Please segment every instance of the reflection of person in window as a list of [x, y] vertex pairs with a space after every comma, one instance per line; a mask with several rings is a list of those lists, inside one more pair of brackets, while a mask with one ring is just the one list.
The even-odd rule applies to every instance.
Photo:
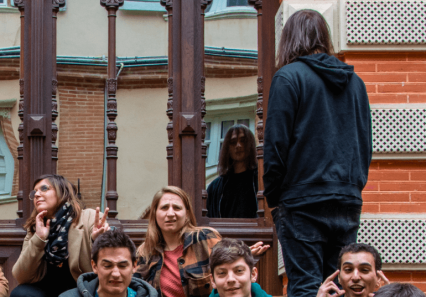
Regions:
[[218, 172], [219, 176], [208, 186], [207, 210], [208, 210], [207, 216], [213, 218], [256, 218], [258, 207], [257, 202], [258, 178], [255, 139], [253, 133], [244, 125], [237, 124], [231, 127], [226, 134], [220, 154], [218, 168]]

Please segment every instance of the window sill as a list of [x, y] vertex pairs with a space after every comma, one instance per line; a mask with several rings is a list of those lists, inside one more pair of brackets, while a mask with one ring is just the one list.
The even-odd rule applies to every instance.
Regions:
[[3, 6], [5, 7], [0, 7], [0, 13], [19, 13], [19, 9], [15, 7], [11, 7]]
[[15, 203], [17, 202], [17, 197], [15, 196], [3, 196], [5, 197], [0, 197], [0, 205], [4, 204]]

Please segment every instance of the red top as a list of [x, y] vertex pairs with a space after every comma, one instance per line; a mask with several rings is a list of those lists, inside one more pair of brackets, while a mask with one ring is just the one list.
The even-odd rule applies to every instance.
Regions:
[[183, 245], [179, 245], [175, 250], [171, 251], [164, 251], [164, 259], [163, 266], [161, 270], [160, 281], [160, 285], [162, 296], [167, 297], [185, 297], [182, 285], [181, 280], [178, 264], [177, 262], [178, 258], [182, 256], [183, 252]]

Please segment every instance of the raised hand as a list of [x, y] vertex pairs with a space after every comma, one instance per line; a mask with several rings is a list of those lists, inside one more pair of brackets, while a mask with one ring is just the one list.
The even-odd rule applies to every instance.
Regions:
[[[317, 297], [332, 297], [341, 296], [345, 294], [345, 290], [340, 290], [336, 284], [332, 281], [335, 279], [339, 272], [339, 270], [337, 270], [331, 275], [326, 279], [319, 289], [317, 295]], [[336, 292], [332, 294], [331, 293], [331, 292]]]
[[377, 273], [380, 277], [383, 282], [384, 282], [383, 286], [386, 285], [390, 284], [390, 282], [384, 274], [383, 271], [379, 270], [378, 269]]
[[99, 214], [100, 210], [98, 206], [96, 209], [95, 220], [95, 222], [93, 228], [92, 235], [92, 239], [93, 241], [101, 234], [109, 230], [110, 230], [109, 224], [106, 221], [107, 216], [108, 214], [109, 208], [106, 208], [103, 216], [102, 219], [99, 219]]
[[251, 251], [253, 256], [258, 256], [262, 254], [268, 249], [269, 249], [270, 245], [263, 245], [263, 242], [260, 241], [255, 244], [249, 247]]
[[48, 237], [50, 232], [50, 219], [46, 220], [46, 226], [44, 222], [44, 217], [46, 216], [47, 212], [47, 210], [43, 210], [45, 211], [41, 211], [36, 217], [35, 228], [36, 226], [36, 235], [41, 239], [45, 241]]

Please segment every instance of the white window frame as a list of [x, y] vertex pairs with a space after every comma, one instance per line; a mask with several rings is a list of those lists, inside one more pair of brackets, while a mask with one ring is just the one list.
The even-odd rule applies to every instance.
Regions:
[[5, 155], [3, 155], [5, 162], [5, 171], [4, 173], [6, 174], [5, 181], [5, 187], [4, 191], [0, 191], [0, 203], [5, 201], [2, 200], [6, 200], [9, 201], [11, 197], [13, 183], [14, 169], [14, 160], [12, 155], [6, 142], [2, 129], [0, 127], [0, 146], [1, 152]]
[[214, 0], [210, 9], [205, 15], [205, 19], [228, 18], [257, 18], [257, 12], [254, 7], [250, 6], [237, 6], [227, 7], [227, 0]]

